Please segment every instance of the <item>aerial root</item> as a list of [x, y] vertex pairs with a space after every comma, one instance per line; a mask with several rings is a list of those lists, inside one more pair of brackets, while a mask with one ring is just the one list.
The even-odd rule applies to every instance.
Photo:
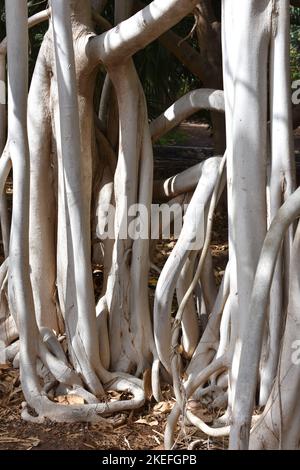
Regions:
[[[100, 402], [96, 398], [92, 398], [90, 393], [80, 387], [75, 387], [68, 395], [77, 395], [82, 397], [85, 401], [89, 401], [89, 404], [79, 405], [75, 404], [69, 405], [55, 403], [48, 398], [43, 392], [33, 398], [30, 404], [24, 404], [22, 412], [22, 418], [28, 421], [38, 423], [42, 423], [47, 418], [54, 422], [69, 423], [79, 422], [108, 423], [103, 417], [126, 410], [133, 410], [142, 407], [145, 401], [145, 397], [143, 389], [131, 380], [123, 378], [114, 379], [109, 383], [105, 385], [105, 389], [129, 393], [133, 397], [127, 400], [121, 400], [117, 402]], [[33, 409], [37, 416], [35, 416], [28, 410]], [[94, 400], [94, 404], [90, 402]]]
[[209, 426], [199, 417], [194, 414], [190, 410], [186, 410], [186, 416], [190, 423], [209, 436], [213, 437], [217, 437], [228, 436], [230, 432], [230, 426], [226, 426], [221, 428], [214, 428], [210, 426]]
[[162, 396], [160, 384], [160, 362], [158, 357], [156, 357], [153, 362], [151, 372], [151, 381], [152, 391], [154, 399], [158, 402], [162, 401]]
[[[173, 408], [172, 412], [170, 413], [165, 431], [165, 448], [168, 450], [173, 449], [174, 445], [174, 436], [177, 423], [180, 416], [182, 414], [187, 417], [190, 422], [202, 430], [208, 434], [216, 437], [222, 435], [228, 435], [230, 429], [224, 428], [212, 428], [208, 426], [200, 419], [186, 409], [186, 405], [188, 400], [195, 390], [205, 383], [215, 372], [222, 370], [227, 369], [229, 365], [229, 355], [225, 355], [219, 358], [214, 361], [197, 375], [196, 377], [190, 376], [184, 384], [182, 384], [183, 393]], [[184, 393], [184, 400], [181, 398]]]

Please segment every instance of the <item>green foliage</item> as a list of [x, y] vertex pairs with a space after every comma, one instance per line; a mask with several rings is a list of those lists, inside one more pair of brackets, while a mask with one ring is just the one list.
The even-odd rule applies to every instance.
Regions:
[[154, 118], [181, 96], [191, 90], [198, 86], [198, 82], [195, 77], [186, 70], [178, 60], [173, 57], [157, 40], [135, 56], [135, 62], [145, 93], [148, 104], [149, 114], [150, 118]]
[[291, 75], [292, 81], [300, 79], [300, 8], [291, 7], [291, 45], [290, 49], [291, 63]]
[[158, 140], [158, 144], [163, 146], [166, 145], [170, 145], [183, 144], [186, 142], [187, 138], [186, 134], [178, 129], [174, 129], [162, 137]]

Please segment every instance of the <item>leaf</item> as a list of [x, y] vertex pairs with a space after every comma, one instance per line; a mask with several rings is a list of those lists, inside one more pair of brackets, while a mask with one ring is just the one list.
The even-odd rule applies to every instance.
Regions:
[[122, 399], [122, 393], [112, 390], [107, 392], [109, 399], [110, 402], [114, 402], [119, 401]]
[[169, 413], [172, 409], [172, 405], [170, 402], [164, 401], [166, 402], [160, 402], [155, 405], [153, 409], [155, 414], [165, 414]]
[[151, 427], [155, 426], [159, 426], [157, 425], [159, 424], [157, 420], [152, 420], [152, 421], [148, 423]]
[[150, 288], [151, 287], [156, 287], [158, 280], [156, 279], [157, 278], [151, 277], [148, 282]]
[[84, 404], [84, 400], [81, 396], [73, 395], [64, 395], [56, 397], [55, 402], [56, 400], [59, 404], [70, 405], [80, 405]]
[[137, 424], [142, 424], [147, 425], [153, 427], [153, 426], [157, 426], [159, 424], [157, 420], [148, 421], [148, 420], [144, 418], [141, 418], [134, 422]]

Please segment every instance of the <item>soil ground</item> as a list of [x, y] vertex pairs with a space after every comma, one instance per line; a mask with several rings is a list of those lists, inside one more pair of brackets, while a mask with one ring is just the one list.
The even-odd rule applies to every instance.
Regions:
[[[163, 392], [164, 400], [157, 405], [153, 400], [147, 402], [143, 409], [132, 412], [125, 412], [107, 420], [105, 424], [96, 425], [86, 424], [75, 424], [69, 425], [46, 422], [42, 424], [27, 423], [21, 419], [20, 414], [21, 406], [24, 399], [21, 390], [19, 378], [19, 372], [6, 365], [0, 365], [0, 450], [24, 450], [28, 449], [41, 450], [141, 450], [163, 450], [163, 435], [167, 417], [174, 403], [169, 389]], [[156, 157], [156, 171], [159, 176], [168, 176], [184, 169], [194, 163], [195, 153], [189, 159], [188, 148], [197, 148], [207, 154], [211, 153], [213, 145], [209, 129], [205, 125], [183, 123], [178, 130], [179, 134], [175, 134], [174, 141], [167, 142], [169, 147], [183, 147], [181, 157], [177, 157], [170, 167], [170, 157]], [[226, 215], [217, 212], [213, 233], [211, 246], [214, 262], [215, 276], [219, 282], [226, 266], [228, 252], [227, 239], [227, 224]], [[212, 440], [194, 428], [180, 423], [177, 432], [177, 441], [176, 445], [178, 449], [227, 449], [227, 439]], [[174, 240], [167, 243], [159, 244], [156, 263], [162, 265], [175, 244]], [[211, 423], [213, 418], [211, 414], [200, 406], [197, 411], [207, 423]], [[149, 287], [154, 290], [157, 280], [156, 273], [151, 273]], [[296, 148], [300, 153], [300, 131], [296, 138]]]

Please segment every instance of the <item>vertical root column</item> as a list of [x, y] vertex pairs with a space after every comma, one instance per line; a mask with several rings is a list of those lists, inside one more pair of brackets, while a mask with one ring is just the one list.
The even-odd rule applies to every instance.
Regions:
[[147, 227], [146, 234], [149, 238], [150, 226], [149, 216], [152, 199], [152, 185], [153, 163], [152, 147], [147, 118], [146, 105], [140, 83], [131, 59], [126, 64], [110, 69], [109, 73], [115, 88], [119, 108], [120, 124], [120, 133], [119, 154], [114, 183], [116, 207], [115, 222], [115, 242], [114, 246], [111, 272], [109, 276], [106, 295], [108, 303], [110, 319], [111, 365], [114, 370], [129, 371], [135, 372], [138, 376], [150, 364], [151, 354], [154, 350], [148, 298], [149, 240], [139, 238], [138, 227], [135, 217], [139, 214], [135, 211], [139, 203], [144, 210], [142, 216], [146, 216]]

